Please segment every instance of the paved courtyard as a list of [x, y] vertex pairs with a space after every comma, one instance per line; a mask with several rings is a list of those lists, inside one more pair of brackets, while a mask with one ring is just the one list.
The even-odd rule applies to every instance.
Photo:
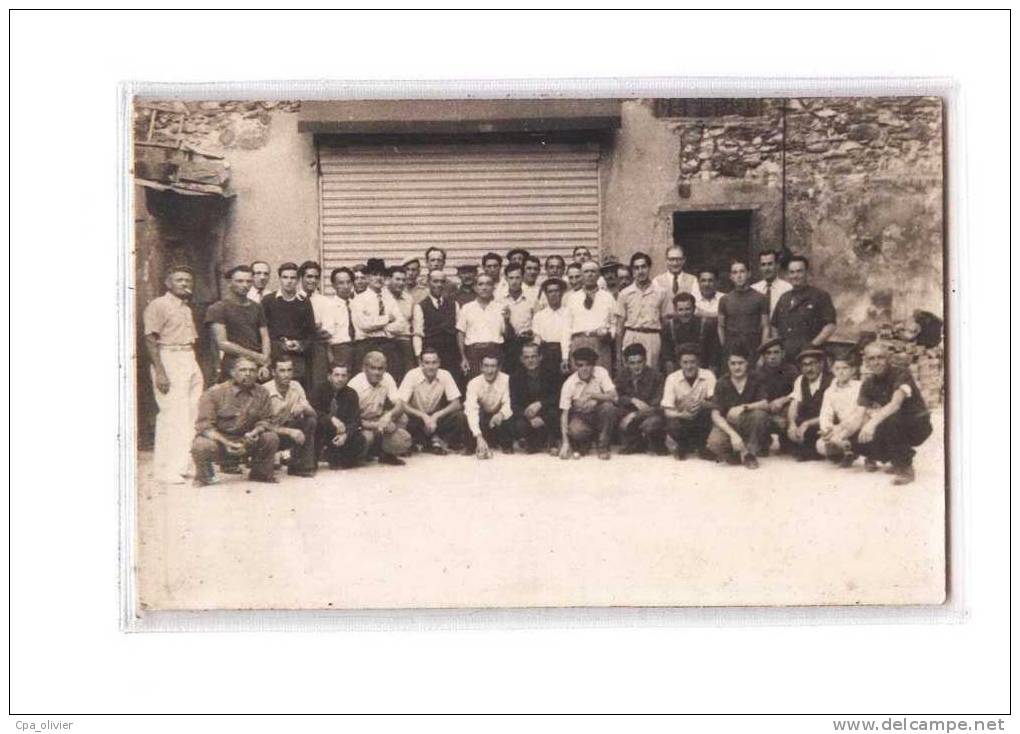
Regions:
[[257, 484], [232, 476], [209, 488], [157, 485], [150, 480], [151, 454], [142, 454], [139, 464], [139, 595], [149, 609], [366, 608], [525, 606], [589, 606], [939, 603], [944, 596], [944, 479], [940, 428], [919, 453], [917, 482], [894, 488], [887, 473], [867, 474], [860, 463], [846, 471], [821, 462], [797, 463], [786, 457], [765, 458], [759, 471], [667, 457], [621, 456], [564, 461], [545, 455], [498, 455], [484, 463], [470, 457], [415, 455], [404, 468], [374, 465], [348, 471], [322, 470], [313, 480], [282, 476], [278, 485]]

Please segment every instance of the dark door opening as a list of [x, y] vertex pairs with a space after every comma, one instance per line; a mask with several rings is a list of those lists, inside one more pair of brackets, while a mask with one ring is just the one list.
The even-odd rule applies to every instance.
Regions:
[[733, 259], [751, 259], [751, 210], [726, 210], [722, 211], [676, 211], [673, 215], [673, 242], [684, 249], [686, 260], [685, 270], [694, 274], [701, 268], [708, 267], [717, 271], [720, 290], [728, 290], [733, 287], [729, 277], [729, 266]]

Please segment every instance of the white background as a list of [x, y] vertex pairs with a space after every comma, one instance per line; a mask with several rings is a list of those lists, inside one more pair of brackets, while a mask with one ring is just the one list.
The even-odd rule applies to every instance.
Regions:
[[[643, 725], [650, 729], [831, 731], [830, 717], [863, 714], [1000, 715], [1009, 710], [1009, 428], [1005, 406], [1009, 300], [1009, 15], [997, 13], [742, 13], [519, 14], [83, 14], [14, 12], [11, 22], [11, 376], [11, 712], [8, 723], [74, 720], [72, 731], [277, 731], [320, 726], [375, 731], [391, 725], [517, 731], [538, 721], [359, 721], [88, 718], [86, 713], [357, 712], [808, 712], [834, 715], [808, 719], [545, 721], [545, 726], [596, 730]], [[963, 266], [961, 329], [964, 439], [967, 620], [961, 624], [432, 632], [125, 634], [118, 631], [117, 560], [117, 209], [116, 84], [120, 81], [228, 81], [266, 79], [459, 79], [696, 76], [950, 76], [959, 81], [964, 103], [962, 183]]]

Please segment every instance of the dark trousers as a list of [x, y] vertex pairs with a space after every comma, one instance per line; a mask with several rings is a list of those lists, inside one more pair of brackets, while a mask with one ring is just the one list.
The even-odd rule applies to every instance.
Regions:
[[559, 370], [561, 364], [563, 359], [562, 350], [562, 345], [558, 342], [543, 342], [540, 347], [540, 351], [543, 364], [552, 368]]
[[329, 348], [330, 352], [330, 368], [337, 365], [347, 365], [351, 377], [360, 370], [360, 365], [355, 366], [355, 345], [352, 341], [347, 343], [331, 344]]
[[[479, 424], [482, 436], [490, 447], [508, 448], [512, 445], [513, 437], [511, 419], [503, 421], [499, 426], [494, 428], [489, 425], [494, 414], [479, 408]], [[467, 432], [465, 447], [472, 450], [476, 448], [477, 442], [474, 436]]]
[[466, 417], [462, 410], [444, 416], [438, 422], [435, 432], [431, 436], [425, 433], [424, 421], [416, 416], [408, 414], [407, 428], [416, 446], [429, 446], [434, 438], [439, 438], [455, 449], [462, 447], [465, 441], [465, 436], [468, 432]]
[[648, 414], [635, 416], [627, 426], [623, 428], [623, 422], [629, 414], [634, 413], [634, 410], [629, 410], [620, 417], [619, 426], [619, 435], [622, 446], [627, 449], [636, 449], [640, 447], [651, 448], [657, 448], [663, 446], [666, 421], [660, 409], [654, 409]]
[[[743, 440], [748, 453], [757, 456], [761, 454], [763, 449], [768, 447], [770, 440], [770, 417], [767, 411], [755, 409], [744, 411], [732, 426]], [[719, 460], [729, 460], [733, 455], [733, 447], [728, 434], [717, 426], [712, 426], [706, 442], [707, 449]]]
[[330, 346], [328, 341], [316, 340], [311, 343], [307, 355], [307, 363], [309, 370], [309, 378], [310, 388], [305, 389], [316, 390], [327, 381], [330, 368]]
[[914, 447], [919, 446], [931, 435], [933, 429], [929, 417], [910, 417], [894, 414], [879, 424], [871, 441], [866, 443], [860, 443], [856, 434], [850, 441], [855, 452], [875, 461], [891, 463], [895, 467], [907, 467], [911, 465], [915, 454]]
[[677, 445], [677, 453], [683, 455], [704, 448], [711, 429], [711, 416], [709, 410], [702, 410], [692, 418], [671, 417], [666, 420], [666, 432]]
[[610, 402], [600, 402], [594, 410], [584, 412], [573, 410], [569, 412], [568, 436], [575, 449], [586, 448], [596, 439], [599, 450], [609, 448], [613, 429], [616, 423], [616, 407]]
[[387, 355], [388, 365], [388, 372], [392, 375], [398, 386], [399, 386], [407, 372], [414, 368], [415, 364], [415, 360], [411, 338], [396, 338], [391, 340], [390, 351]]
[[336, 430], [331, 421], [318, 423], [316, 433], [316, 456], [320, 456], [329, 463], [331, 468], [348, 468], [356, 465], [364, 456], [366, 452], [366, 443], [363, 433], [359, 430], [347, 430], [346, 435], [346, 440], [342, 446], [336, 446], [331, 442], [337, 434]]
[[541, 410], [536, 417], [541, 418], [543, 425], [536, 427], [531, 424], [530, 420], [522, 414], [515, 414], [512, 420], [513, 434], [516, 439], [522, 440], [525, 444], [527, 451], [532, 452], [541, 451], [549, 447], [551, 441], [556, 440], [560, 434], [560, 410], [553, 406]]
[[[251, 466], [249, 478], [253, 480], [263, 480], [272, 478], [274, 471], [274, 458], [279, 445], [278, 435], [272, 431], [265, 431], [247, 448], [245, 454], [239, 457], [228, 456], [223, 446], [219, 443], [203, 436], [196, 436], [192, 444], [191, 452], [196, 468], [196, 479], [210, 481], [214, 476], [213, 463], [226, 461], [235, 463], [245, 456], [249, 457]], [[228, 436], [231, 440], [242, 441], [243, 436]]]
[[812, 460], [821, 458], [817, 452], [815, 446], [820, 433], [820, 427], [816, 424], [808, 428], [805, 432], [803, 442], [799, 443], [789, 440], [788, 436], [783, 437], [786, 438], [785, 447], [793, 457], [803, 460]]
[[[475, 343], [477, 344], [465, 345], [464, 350], [466, 358], [469, 364], [469, 369], [468, 380], [480, 374], [481, 374], [481, 362], [483, 357], [488, 354], [498, 354], [502, 360], [503, 350], [503, 345], [496, 343]], [[504, 365], [500, 368], [506, 372], [510, 368]]]
[[298, 445], [288, 436], [279, 433], [279, 448], [290, 450], [290, 460], [288, 466], [289, 473], [302, 472], [313, 472], [317, 469], [316, 446], [316, 429], [317, 419], [315, 414], [310, 414], [295, 418], [291, 418], [283, 427], [300, 430], [304, 435], [304, 440], [303, 444]]

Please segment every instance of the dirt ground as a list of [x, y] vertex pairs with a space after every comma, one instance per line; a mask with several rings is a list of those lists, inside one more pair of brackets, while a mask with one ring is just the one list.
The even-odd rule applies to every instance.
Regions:
[[499, 455], [483, 463], [471, 457], [415, 455], [404, 468], [374, 465], [347, 471], [322, 470], [314, 479], [292, 478], [281, 472], [279, 485], [254, 484], [233, 475], [207, 488], [158, 485], [150, 479], [151, 454], [142, 454], [139, 463], [138, 589], [142, 606], [149, 609], [366, 608], [529, 606], [638, 606], [940, 603], [945, 591], [943, 450], [939, 414], [936, 432], [920, 450], [915, 484], [893, 488], [889, 474], [866, 474], [860, 461], [848, 471], [821, 462], [797, 463], [787, 457], [764, 458], [758, 471], [712, 464], [699, 459], [615, 455], [608, 463], [592, 457], [566, 462], [544, 455]]

